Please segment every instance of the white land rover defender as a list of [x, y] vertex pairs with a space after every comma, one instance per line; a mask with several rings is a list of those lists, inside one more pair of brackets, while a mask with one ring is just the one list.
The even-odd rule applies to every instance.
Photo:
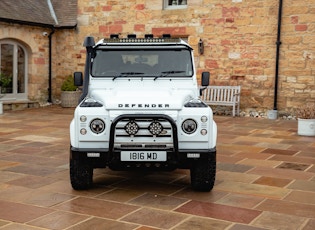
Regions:
[[[88, 189], [93, 183], [93, 169], [108, 167], [113, 170], [173, 170], [179, 168], [190, 169], [191, 183], [193, 189], [203, 191], [210, 191], [214, 186], [216, 171], [216, 150], [217, 128], [211, 109], [199, 99], [202, 88], [198, 88], [194, 63], [193, 49], [181, 39], [174, 39], [167, 36], [155, 38], [151, 35], [146, 35], [144, 39], [133, 36], [126, 38], [120, 38], [116, 35], [111, 35], [111, 38], [101, 40], [95, 44], [93, 37], [86, 37], [84, 43], [87, 52], [84, 79], [82, 72], [74, 72], [75, 85], [82, 86], [82, 94], [79, 104], [75, 110], [73, 119], [70, 125], [70, 176], [72, 187], [77, 190]], [[201, 86], [207, 86], [209, 82], [209, 72], [202, 72]]]

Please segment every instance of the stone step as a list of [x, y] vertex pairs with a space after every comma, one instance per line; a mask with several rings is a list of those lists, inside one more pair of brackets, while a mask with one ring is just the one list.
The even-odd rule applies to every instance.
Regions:
[[24, 100], [22, 101], [1, 101], [3, 105], [2, 104], [3, 111], [12, 111], [23, 110], [27, 108], [39, 108], [40, 106], [39, 102], [35, 101]]

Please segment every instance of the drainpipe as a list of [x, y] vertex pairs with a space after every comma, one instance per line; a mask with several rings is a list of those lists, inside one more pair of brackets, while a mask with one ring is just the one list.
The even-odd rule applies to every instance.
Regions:
[[277, 110], [277, 105], [278, 87], [278, 81], [279, 75], [278, 77], [279, 69], [279, 64], [280, 52], [281, 38], [280, 40], [281, 32], [281, 28], [282, 10], [282, 0], [279, 0], [278, 20], [277, 40], [276, 43], [276, 59], [275, 76], [275, 81], [274, 98], [274, 110]]
[[52, 29], [48, 36], [49, 40], [49, 64], [48, 75], [49, 73], [48, 80], [48, 103], [52, 103], [52, 36], [55, 32], [55, 30], [53, 27]]

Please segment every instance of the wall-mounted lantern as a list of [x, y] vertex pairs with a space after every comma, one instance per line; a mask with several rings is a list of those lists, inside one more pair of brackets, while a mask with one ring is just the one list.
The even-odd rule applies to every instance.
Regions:
[[204, 52], [204, 44], [201, 38], [198, 43], [198, 51], [201, 56]]

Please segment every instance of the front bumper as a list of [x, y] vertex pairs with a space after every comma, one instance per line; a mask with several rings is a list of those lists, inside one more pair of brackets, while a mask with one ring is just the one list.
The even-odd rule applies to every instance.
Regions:
[[[210, 149], [180, 149], [175, 152], [170, 150], [165, 152], [167, 153], [166, 161], [121, 161], [121, 151], [119, 150], [110, 151], [107, 149], [81, 149], [70, 147], [70, 158], [75, 160], [79, 160], [82, 162], [86, 162], [90, 164], [95, 168], [102, 168], [107, 166], [114, 170], [118, 170], [139, 169], [147, 168], [148, 169], [173, 170], [177, 168], [190, 168], [193, 163], [198, 160], [208, 159], [207, 158], [216, 154], [216, 148]], [[157, 150], [147, 150], [153, 152]], [[133, 149], [132, 151], [138, 151]]]

